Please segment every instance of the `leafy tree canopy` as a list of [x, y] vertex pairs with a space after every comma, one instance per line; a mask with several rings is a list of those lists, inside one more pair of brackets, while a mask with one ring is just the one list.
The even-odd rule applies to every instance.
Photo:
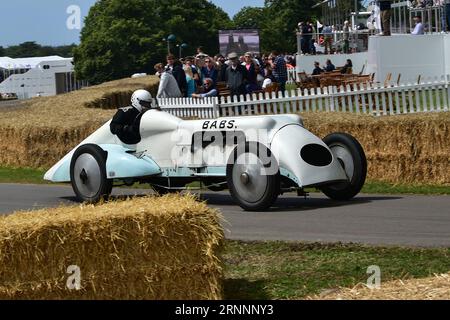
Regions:
[[0, 56], [7, 56], [13, 58], [21, 58], [34, 57], [49, 56], [56, 55], [64, 57], [72, 57], [73, 55], [72, 51], [76, 46], [75, 44], [64, 46], [59, 46], [55, 47], [49, 46], [44, 46], [40, 45], [35, 42], [25, 42], [18, 45], [10, 46], [6, 48], [0, 47]]
[[235, 27], [239, 29], [261, 29], [262, 24], [265, 19], [264, 18], [265, 12], [265, 8], [255, 7], [247, 7], [249, 6], [243, 8], [234, 16], [233, 21]]
[[[258, 27], [260, 31], [261, 43], [261, 49], [264, 53], [275, 49], [284, 52], [297, 52], [296, 41], [296, 29], [298, 22], [318, 18], [320, 13], [320, 9], [312, 9], [312, 6], [316, 4], [317, 0], [266, 0], [264, 8], [257, 10], [246, 8], [242, 9], [234, 18], [234, 23], [240, 28], [245, 18], [251, 21], [254, 19], [258, 20], [253, 25]], [[255, 18], [250, 18], [252, 16]]]
[[[213, 54], [218, 52], [217, 34], [219, 29], [232, 27], [230, 18], [225, 12], [206, 0], [100, 0], [91, 9], [85, 21], [85, 26], [81, 33], [81, 43], [75, 51], [75, 62], [76, 70], [80, 77], [88, 80], [92, 83], [99, 83], [109, 80], [127, 77], [136, 72], [152, 72], [155, 63], [164, 61], [164, 57], [167, 53], [167, 42], [162, 40], [172, 34], [176, 35], [178, 44], [185, 43], [190, 47], [184, 50], [184, 54], [194, 53], [197, 46], [203, 46], [206, 52]], [[172, 53], [178, 53], [175, 47]]]

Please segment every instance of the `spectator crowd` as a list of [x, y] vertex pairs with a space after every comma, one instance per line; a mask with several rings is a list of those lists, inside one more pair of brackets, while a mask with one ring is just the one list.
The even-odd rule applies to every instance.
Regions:
[[248, 52], [241, 56], [234, 52], [230, 53], [227, 57], [218, 54], [213, 57], [205, 53], [201, 46], [197, 51], [197, 55], [179, 59], [170, 53], [167, 57], [165, 64], [159, 63], [154, 66], [156, 74], [160, 77], [160, 81], [157, 98], [173, 98], [184, 97], [201, 99], [208, 97], [214, 97], [225, 94], [235, 96], [263, 92], [276, 83], [278, 89], [284, 92], [288, 78], [287, 68], [295, 68], [295, 59], [291, 56], [287, 56], [276, 51], [266, 55], [261, 56]]

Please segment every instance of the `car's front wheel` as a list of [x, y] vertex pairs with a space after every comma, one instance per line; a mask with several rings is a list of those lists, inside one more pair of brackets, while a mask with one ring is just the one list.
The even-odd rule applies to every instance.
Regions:
[[365, 182], [367, 174], [367, 160], [363, 149], [359, 142], [351, 135], [343, 133], [335, 133], [326, 137], [324, 141], [328, 146], [332, 152], [335, 159], [337, 159], [343, 168], [348, 178], [348, 182], [340, 183], [328, 186], [322, 188], [322, 191], [325, 195], [334, 200], [349, 200], [356, 196], [361, 190]]
[[245, 145], [237, 146], [232, 154], [227, 166], [227, 183], [232, 197], [245, 211], [262, 211], [271, 207], [276, 200], [280, 193], [280, 177], [278, 165], [274, 157], [269, 150], [264, 145], [257, 143], [246, 143]]
[[107, 155], [105, 151], [98, 146], [93, 144], [87, 144], [78, 148], [73, 155], [71, 162], [70, 171], [72, 187], [77, 197], [80, 201], [92, 204], [108, 197], [112, 191], [113, 181], [107, 179], [106, 170], [106, 163]]

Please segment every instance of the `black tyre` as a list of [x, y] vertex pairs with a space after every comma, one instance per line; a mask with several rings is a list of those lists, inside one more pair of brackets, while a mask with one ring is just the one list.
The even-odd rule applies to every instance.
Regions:
[[330, 198], [334, 200], [350, 200], [359, 194], [365, 182], [367, 174], [367, 160], [363, 149], [359, 142], [352, 136], [344, 133], [335, 133], [326, 137], [324, 141], [331, 150], [334, 156], [341, 164], [345, 171], [349, 181], [344, 183], [340, 183], [322, 188], [323, 193]]
[[278, 163], [269, 150], [264, 145], [257, 143], [246, 143], [245, 145], [237, 146], [231, 155], [227, 167], [227, 183], [232, 197], [245, 211], [261, 211], [266, 210], [271, 207], [276, 200], [280, 193], [280, 177]]
[[97, 145], [91, 144], [87, 144], [78, 148], [72, 157], [70, 169], [71, 181], [73, 189], [77, 197], [80, 201], [92, 204], [98, 202], [102, 199], [106, 199], [111, 193], [113, 185], [113, 181], [107, 179], [106, 170], [106, 165], [107, 153]]

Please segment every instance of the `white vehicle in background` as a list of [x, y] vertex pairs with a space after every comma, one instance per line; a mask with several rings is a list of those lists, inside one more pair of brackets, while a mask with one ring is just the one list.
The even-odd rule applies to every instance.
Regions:
[[74, 191], [80, 201], [94, 203], [110, 195], [113, 186], [148, 183], [159, 193], [177, 192], [194, 182], [200, 182], [204, 187], [214, 191], [229, 190], [234, 200], [245, 210], [258, 211], [270, 208], [281, 193], [296, 192], [302, 196], [305, 188], [316, 187], [334, 200], [349, 200], [359, 193], [366, 179], [367, 165], [363, 149], [356, 139], [346, 134], [337, 133], [330, 135], [323, 140], [317, 137], [304, 128], [301, 118], [297, 115], [283, 115], [224, 118], [205, 120], [184, 120], [157, 110], [150, 110], [143, 115], [140, 125], [141, 141], [134, 145], [126, 145], [116, 136], [111, 133], [109, 121], [67, 155], [46, 173], [45, 180], [71, 183]]

